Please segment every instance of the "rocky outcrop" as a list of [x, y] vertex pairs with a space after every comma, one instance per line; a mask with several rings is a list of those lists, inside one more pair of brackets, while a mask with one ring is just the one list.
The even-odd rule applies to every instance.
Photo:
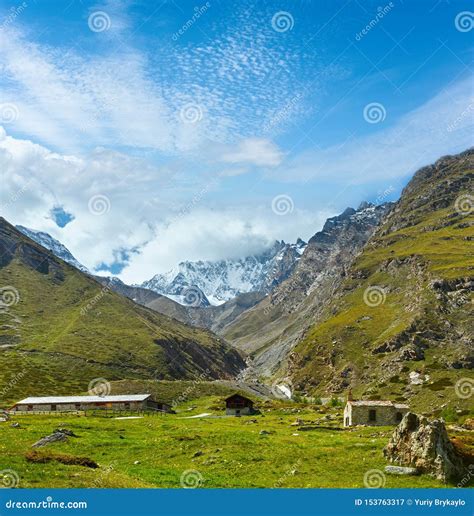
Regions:
[[429, 474], [444, 482], [456, 480], [462, 476], [464, 469], [462, 460], [457, 454], [448, 436], [443, 419], [430, 421], [426, 418], [410, 412], [405, 415], [384, 450], [384, 456], [391, 462], [396, 464], [415, 468], [421, 472]]

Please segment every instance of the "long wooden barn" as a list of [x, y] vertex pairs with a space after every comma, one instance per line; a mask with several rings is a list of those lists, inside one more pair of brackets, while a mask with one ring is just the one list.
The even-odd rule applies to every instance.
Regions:
[[10, 409], [11, 412], [19, 412], [23, 413], [32, 412], [59, 412], [82, 411], [106, 409], [121, 411], [156, 411], [171, 412], [171, 406], [153, 400], [151, 394], [137, 394], [135, 395], [120, 395], [98, 396], [89, 395], [83, 396], [62, 396], [40, 397], [29, 397], [15, 403]]

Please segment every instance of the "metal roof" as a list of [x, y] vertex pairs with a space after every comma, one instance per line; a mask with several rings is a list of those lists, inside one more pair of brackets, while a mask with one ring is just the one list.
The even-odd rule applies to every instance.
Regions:
[[97, 396], [88, 395], [84, 396], [62, 396], [40, 397], [29, 397], [17, 402], [15, 405], [32, 404], [51, 404], [74, 403], [120, 402], [143, 401], [150, 397], [150, 394], [139, 394], [137, 395], [121, 395]]
[[396, 408], [409, 408], [408, 405], [402, 404], [396, 404], [391, 401], [381, 400], [363, 400], [353, 401], [351, 400], [347, 403], [357, 406], [392, 406]]

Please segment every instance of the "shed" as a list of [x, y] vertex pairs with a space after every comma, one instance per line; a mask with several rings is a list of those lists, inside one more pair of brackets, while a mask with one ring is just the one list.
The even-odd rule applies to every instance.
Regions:
[[225, 399], [226, 407], [226, 414], [235, 416], [248, 415], [254, 413], [253, 405], [253, 401], [245, 396], [236, 393]]
[[357, 425], [380, 426], [396, 425], [401, 421], [403, 417], [409, 410], [409, 406], [405, 404], [399, 404], [386, 400], [360, 400], [358, 401], [348, 400], [344, 412], [344, 427]]
[[154, 401], [150, 394], [137, 394], [135, 395], [121, 395], [99, 396], [92, 395], [80, 396], [61, 396], [39, 397], [29, 397], [17, 402], [11, 407], [10, 411], [26, 413], [29, 412], [63, 412], [74, 411], [97, 410], [103, 409], [129, 411], [135, 411], [154, 410], [166, 412], [171, 412], [170, 405]]

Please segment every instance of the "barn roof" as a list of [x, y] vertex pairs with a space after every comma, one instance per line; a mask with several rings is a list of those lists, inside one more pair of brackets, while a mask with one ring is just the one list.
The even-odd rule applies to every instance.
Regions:
[[253, 400], [245, 396], [238, 393], [235, 393], [225, 399], [226, 402], [232, 399], [236, 398], [240, 398], [253, 403]]
[[17, 402], [16, 405], [31, 404], [51, 404], [74, 403], [121, 402], [143, 401], [147, 399], [152, 395], [149, 394], [140, 394], [136, 395], [121, 395], [97, 396], [90, 395], [82, 396], [62, 396], [40, 397], [29, 397]]
[[347, 403], [356, 406], [393, 406], [393, 407], [402, 409], [403, 408], [409, 408], [409, 406], [405, 404], [396, 404], [389, 400], [360, 400], [356, 401], [350, 400]]

